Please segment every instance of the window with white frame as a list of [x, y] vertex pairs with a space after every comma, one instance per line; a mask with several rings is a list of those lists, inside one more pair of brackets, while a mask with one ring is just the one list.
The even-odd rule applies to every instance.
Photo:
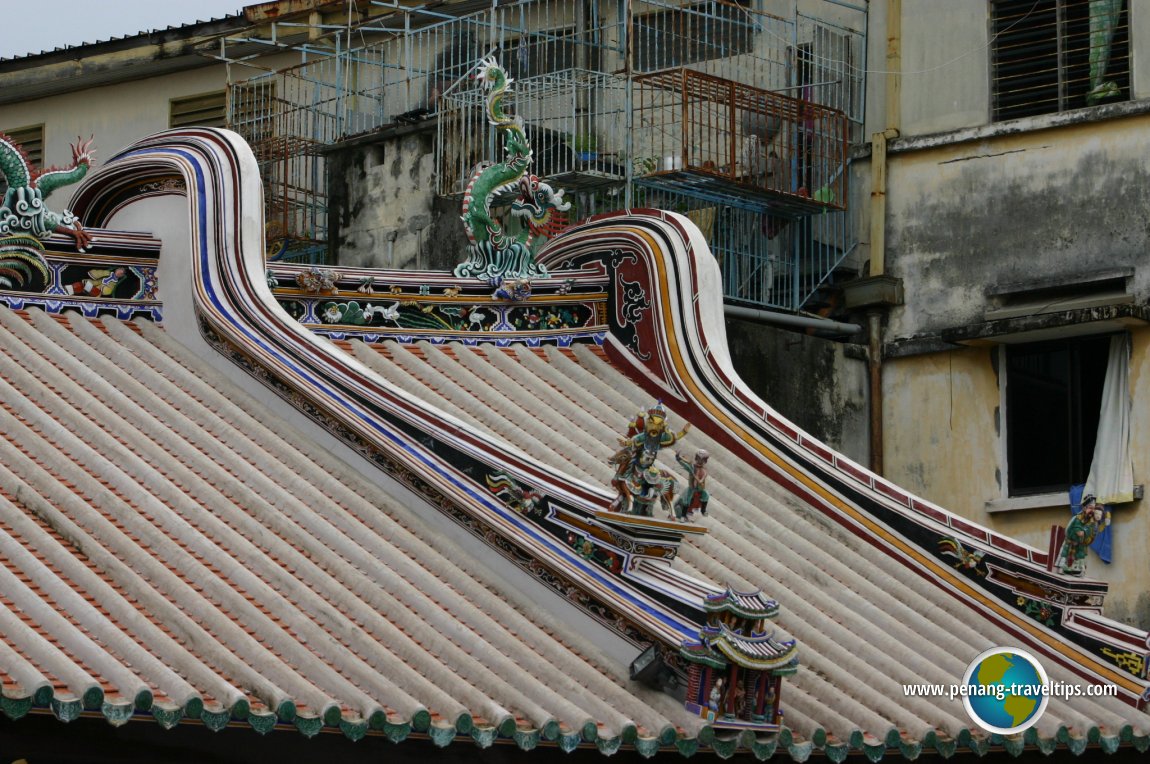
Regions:
[[1071, 485], [1085, 483], [1089, 474], [1099, 429], [1103, 390], [1107, 372], [1111, 336], [1090, 336], [1035, 343], [1007, 345], [1005, 349], [1005, 395], [1007, 470], [1010, 497], [1065, 492]]
[[1052, 113], [1130, 99], [1129, 17], [1126, 0], [991, 0], [992, 108], [995, 121]]

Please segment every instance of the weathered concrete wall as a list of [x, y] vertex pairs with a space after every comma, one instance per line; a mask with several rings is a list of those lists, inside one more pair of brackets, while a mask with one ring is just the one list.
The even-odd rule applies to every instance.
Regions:
[[[1069, 518], [1068, 504], [992, 513], [987, 510], [987, 502], [1004, 496], [998, 458], [1003, 450], [996, 348], [969, 348], [887, 361], [883, 370], [885, 476], [954, 512], [1043, 550], [1047, 548], [1051, 525], [1065, 525]], [[1150, 557], [1145, 550], [1145, 542], [1150, 536], [1150, 515], [1145, 500], [1118, 507], [1113, 513], [1114, 559], [1108, 566], [1091, 552], [1087, 576], [1107, 581], [1111, 585], [1104, 612], [1113, 618], [1150, 630]], [[1135, 421], [1130, 437], [1135, 482], [1144, 484], [1150, 474], [1150, 433], [1145, 412], [1150, 411], [1150, 327], [1133, 330], [1130, 383]]]
[[[902, 68], [900, 108], [902, 121], [898, 126], [903, 136], [921, 135], [986, 124], [989, 120], [990, 52], [988, 48], [988, 3], [983, 0], [950, 0], [943, 4], [935, 0], [902, 0]], [[885, 55], [882, 37], [871, 37], [873, 46]], [[874, 3], [871, 12], [884, 13], [884, 3]], [[876, 71], [885, 71], [884, 60]]]
[[[888, 340], [983, 321], [987, 287], [1056, 276], [1075, 276], [1094, 270], [1144, 265], [1150, 237], [1144, 210], [1150, 208], [1150, 167], [1144, 158], [1150, 115], [1136, 115], [1121, 119], [1080, 124], [892, 154], [889, 173], [887, 236], [889, 273], [903, 279], [908, 303], [892, 312]], [[1131, 291], [1139, 301], [1150, 295], [1150, 269], [1141, 267], [1134, 278]]]
[[[97, 88], [0, 107], [0, 131], [44, 123], [44, 165], [70, 166], [71, 160], [70, 144], [80, 136], [87, 138], [94, 135], [97, 148], [96, 165], [131, 143], [168, 127], [171, 99], [222, 90], [227, 82], [224, 65], [214, 65], [194, 70]], [[53, 202], [58, 205], [75, 189], [64, 187]]]
[[743, 380], [767, 403], [801, 428], [860, 463], [869, 463], [867, 388], [867, 367], [860, 348], [806, 334], [736, 319], [727, 319], [726, 326], [728, 342], [735, 369]]
[[467, 240], [459, 215], [459, 203], [435, 197], [434, 134], [429, 132], [415, 132], [340, 149], [329, 155], [328, 164], [331, 240], [336, 262], [350, 266], [415, 269], [449, 269], [465, 258]]
[[884, 365], [884, 475], [900, 485], [963, 516], [986, 521], [985, 502], [1000, 496], [998, 465], [998, 377], [993, 360], [996, 348], [970, 348], [909, 358], [888, 359]]

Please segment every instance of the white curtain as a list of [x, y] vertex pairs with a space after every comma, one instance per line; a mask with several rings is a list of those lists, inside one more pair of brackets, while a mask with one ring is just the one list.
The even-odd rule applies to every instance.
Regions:
[[1094, 453], [1084, 493], [1096, 495], [1099, 504], [1115, 504], [1133, 501], [1134, 480], [1130, 449], [1130, 425], [1132, 404], [1129, 387], [1130, 345], [1129, 335], [1125, 333], [1112, 337], [1103, 391], [1099, 425]]

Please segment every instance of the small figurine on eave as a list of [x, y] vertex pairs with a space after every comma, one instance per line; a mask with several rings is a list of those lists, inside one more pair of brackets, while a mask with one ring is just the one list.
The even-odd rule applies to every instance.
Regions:
[[688, 484], [673, 505], [675, 519], [690, 521], [696, 509], [705, 517], [710, 496], [706, 489], [707, 465], [709, 454], [705, 449], [700, 449], [695, 452], [693, 461], [688, 461], [682, 457], [681, 453], [676, 452], [675, 456], [677, 463], [687, 471], [688, 477]]
[[1062, 573], [1079, 576], [1085, 575], [1087, 551], [1099, 533], [1111, 523], [1110, 513], [1097, 504], [1096, 498], [1092, 495], [1087, 495], [1082, 498], [1081, 511], [1072, 518], [1066, 527], [1066, 535], [1058, 556], [1058, 566]]
[[611, 484], [618, 493], [610, 508], [613, 511], [650, 516], [655, 499], [660, 500], [664, 510], [670, 513], [675, 484], [675, 477], [653, 465], [661, 448], [672, 445], [686, 436], [691, 427], [687, 422], [678, 433], [667, 430], [667, 409], [659, 402], [630, 422], [626, 437], [619, 439], [620, 448], [607, 462], [616, 468]]

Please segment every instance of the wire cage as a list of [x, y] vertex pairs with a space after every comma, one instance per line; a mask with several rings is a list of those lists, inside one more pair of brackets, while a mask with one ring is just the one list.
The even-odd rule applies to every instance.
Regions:
[[648, 182], [656, 180], [685, 192], [696, 190], [709, 194], [747, 195], [783, 214], [800, 215], [830, 209], [846, 209], [847, 118], [844, 113], [809, 101], [682, 68], [636, 77], [637, 140], [646, 156], [643, 162]]
[[[778, 16], [767, 11], [789, 5], [759, 0], [501, 0], [497, 3], [393, 6], [342, 27], [317, 28], [299, 48], [298, 64], [280, 68], [280, 60], [229, 87], [228, 124], [251, 142], [264, 172], [269, 251], [277, 257], [323, 260], [328, 234], [326, 148], [351, 136], [436, 120], [436, 192], [458, 200], [477, 162], [501, 159], [502, 141], [487, 122], [483, 91], [469, 78], [481, 57], [495, 54], [515, 81], [504, 107], [522, 117], [534, 154], [533, 171], [575, 203], [569, 219], [637, 204], [689, 211], [706, 230], [711, 208], [716, 210], [708, 239], [723, 265], [727, 297], [753, 304], [799, 310], [856, 247], [856, 224], [847, 209], [850, 143], [862, 140], [866, 19], [836, 0], [811, 0]], [[236, 60], [234, 67], [262, 67], [249, 57]]]
[[[514, 82], [504, 102], [504, 110], [523, 118], [525, 132], [533, 152], [532, 173], [547, 179], [554, 187], [574, 190], [621, 185], [627, 178], [627, 113], [626, 80], [618, 76], [578, 69], [566, 69]], [[474, 168], [479, 161], [502, 155], [501, 137], [488, 121], [485, 106], [487, 93], [475, 87], [452, 94], [445, 100], [438, 127], [439, 193], [444, 196], [461, 197]]]
[[326, 162], [321, 149], [332, 141], [336, 130], [335, 87], [327, 81], [326, 68], [335, 64], [333, 60], [326, 60], [297, 66], [230, 86], [227, 125], [248, 140], [259, 166], [264, 189], [266, 239], [269, 258], [314, 261], [325, 260], [328, 232]]

